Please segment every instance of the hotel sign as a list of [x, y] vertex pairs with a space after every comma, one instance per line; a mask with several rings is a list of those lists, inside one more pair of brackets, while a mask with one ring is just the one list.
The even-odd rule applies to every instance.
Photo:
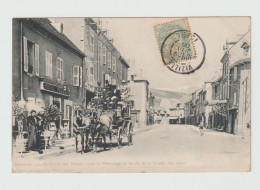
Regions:
[[40, 83], [40, 89], [43, 91], [45, 91], [59, 95], [65, 96], [69, 97], [70, 96], [69, 94], [69, 90], [67, 90], [66, 86], [61, 87], [56, 85], [52, 84], [42, 81]]

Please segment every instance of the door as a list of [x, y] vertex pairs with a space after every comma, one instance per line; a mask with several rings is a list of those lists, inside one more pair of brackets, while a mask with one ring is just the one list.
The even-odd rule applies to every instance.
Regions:
[[233, 134], [235, 134], [235, 127], [237, 114], [236, 111], [237, 110], [231, 112], [231, 129], [230, 133]]

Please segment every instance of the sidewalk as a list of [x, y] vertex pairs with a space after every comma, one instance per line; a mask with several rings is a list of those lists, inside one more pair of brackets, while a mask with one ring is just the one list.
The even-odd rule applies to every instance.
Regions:
[[41, 150], [44, 152], [41, 154], [39, 154], [38, 151], [32, 151], [24, 153], [20, 154], [22, 153], [17, 152], [15, 145], [13, 148], [13, 154], [15, 157], [30, 158], [38, 158], [48, 156], [54, 154], [60, 153], [65, 151], [69, 149], [75, 148], [75, 138], [73, 137], [70, 138], [66, 139], [63, 139], [62, 143], [58, 143], [50, 148], [45, 150], [46, 149]]
[[[242, 136], [230, 134], [230, 133], [223, 132], [217, 131], [210, 129], [203, 128], [201, 131], [203, 133], [207, 135], [223, 136], [237, 137], [242, 138]], [[192, 125], [184, 125], [196, 133], [200, 134], [200, 130], [199, 127]]]
[[[55, 155], [61, 153], [61, 154], [66, 152], [68, 151], [72, 151], [72, 152], [76, 151], [75, 148], [75, 138], [73, 137], [67, 139], [63, 139], [62, 143], [60, 143], [56, 141], [56, 145], [53, 146], [48, 149], [44, 150], [45, 149], [41, 150], [44, 152], [41, 154], [39, 154], [38, 151], [33, 151], [22, 153], [17, 152], [16, 148], [17, 147], [13, 146], [13, 155], [18, 158], [18, 157], [23, 158], [28, 158], [39, 159]], [[156, 127], [158, 127], [159, 126], [155, 124], [155, 125], [141, 127], [141, 128], [134, 129], [134, 135], [147, 131], [151, 130]]]

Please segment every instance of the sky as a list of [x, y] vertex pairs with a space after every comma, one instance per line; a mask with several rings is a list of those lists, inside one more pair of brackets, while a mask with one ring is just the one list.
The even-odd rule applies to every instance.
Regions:
[[[95, 18], [93, 19], [102, 21], [102, 29], [108, 29], [108, 37], [114, 41], [113, 44], [119, 51], [126, 60], [130, 59], [131, 72], [142, 73], [142, 78], [148, 80], [150, 84], [150, 88], [179, 92], [190, 93], [196, 89], [201, 88], [205, 81], [209, 81], [220, 76], [222, 65], [220, 61], [223, 55], [224, 55], [223, 46], [226, 42], [226, 40], [231, 41], [237, 40], [243, 36], [250, 28], [250, 17], [190, 17], [188, 20], [190, 27], [192, 33], [196, 33], [201, 37], [205, 44], [206, 48], [206, 59], [201, 67], [193, 73], [186, 75], [175, 73], [166, 68], [163, 64], [157, 43], [154, 29], [154, 25], [178, 19], [179, 18]], [[60, 22], [64, 23], [64, 33], [69, 30], [71, 40], [78, 45], [83, 42], [78, 41], [78, 36], [82, 29], [82, 18], [55, 18], [56, 22]]]
[[[117, 48], [125, 59], [135, 60], [135, 72], [142, 70], [142, 76], [149, 81], [151, 89], [152, 88], [189, 93], [196, 89], [200, 88], [204, 83], [204, 81], [209, 81], [220, 75], [222, 66], [220, 61], [224, 53], [223, 48], [227, 40], [232, 41], [239, 39], [250, 29], [250, 17], [192, 17], [187, 19], [190, 26], [191, 32], [196, 33], [201, 37], [205, 44], [206, 48], [206, 58], [204, 63], [200, 69], [188, 75], [178, 74], [167, 69], [163, 64], [156, 40], [154, 29], [154, 25], [174, 20], [177, 18], [101, 18], [103, 29], [109, 29], [109, 38], [113, 38], [115, 47]], [[131, 60], [131, 67], [133, 63]]]

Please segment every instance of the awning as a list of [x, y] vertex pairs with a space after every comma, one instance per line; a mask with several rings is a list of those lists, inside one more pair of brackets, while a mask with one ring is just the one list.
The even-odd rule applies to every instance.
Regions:
[[227, 100], [209, 100], [208, 103], [208, 105], [212, 105], [221, 104], [226, 104], [227, 102]]
[[178, 116], [170, 116], [167, 118], [172, 119], [178, 119]]

